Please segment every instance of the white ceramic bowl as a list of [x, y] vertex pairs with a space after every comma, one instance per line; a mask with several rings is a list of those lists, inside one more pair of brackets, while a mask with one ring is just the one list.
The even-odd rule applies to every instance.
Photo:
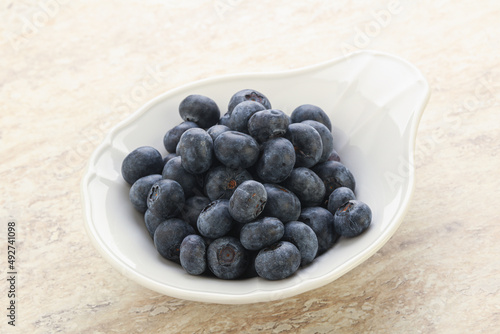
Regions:
[[[429, 97], [429, 86], [422, 74], [412, 65], [397, 57], [377, 52], [364, 51], [309, 67], [283, 72], [230, 75], [199, 81], [167, 92], [150, 101], [113, 129], [93, 154], [82, 182], [82, 195], [87, 231], [96, 248], [121, 273], [148, 288], [167, 295], [183, 299], [206, 302], [236, 304], [271, 301], [296, 295], [330, 283], [367, 259], [385, 244], [398, 228], [408, 207], [414, 186], [413, 154], [418, 123]], [[134, 210], [128, 199], [129, 186], [120, 175], [121, 164], [126, 155], [138, 146], [149, 145], [166, 154], [162, 141], [165, 131], [181, 122], [177, 106], [185, 96], [196, 93], [208, 96], [215, 100], [224, 114], [232, 93], [245, 88], [257, 89], [268, 97], [273, 107], [289, 113], [297, 106], [307, 103], [318, 105], [326, 111], [332, 120], [335, 146], [343, 162], [356, 177], [356, 196], [371, 207], [373, 214], [372, 224], [366, 232], [353, 239], [341, 239], [334, 247], [314, 260], [313, 264], [280, 281], [269, 281], [259, 278], [231, 281], [188, 275], [179, 265], [163, 259], [157, 252], [143, 222], [143, 217]]]

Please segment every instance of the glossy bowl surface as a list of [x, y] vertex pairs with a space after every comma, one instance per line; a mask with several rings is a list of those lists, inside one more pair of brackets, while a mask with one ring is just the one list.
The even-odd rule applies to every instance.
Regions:
[[[81, 186], [86, 228], [89, 236], [95, 246], [109, 263], [123, 274], [140, 284], [157, 292], [178, 298], [205, 302], [235, 304], [272, 301], [296, 295], [328, 284], [369, 258], [389, 240], [401, 223], [409, 205], [414, 186], [414, 148], [418, 124], [429, 97], [429, 86], [422, 74], [412, 65], [399, 57], [372, 51], [360, 51], [347, 56], [304, 68], [284, 72], [229, 75], [195, 82], [169, 91], [151, 100], [113, 129], [92, 155]], [[177, 106], [188, 94], [202, 94], [214, 99], [224, 114], [232, 94], [243, 88], [257, 89], [268, 97], [273, 107], [290, 114], [296, 106], [307, 103], [318, 105], [326, 111], [332, 121], [335, 146], [343, 162], [356, 177], [356, 196], [371, 207], [373, 214], [372, 226], [358, 238], [340, 240], [333, 248], [316, 259], [312, 265], [300, 270], [289, 278], [281, 281], [269, 281], [259, 278], [230, 281], [189, 275], [178, 265], [163, 259], [157, 252], [144, 226], [143, 218], [129, 203], [128, 194], [129, 186], [120, 175], [121, 162], [129, 152], [140, 146], [149, 145], [166, 154], [161, 141], [167, 130], [181, 122]]]

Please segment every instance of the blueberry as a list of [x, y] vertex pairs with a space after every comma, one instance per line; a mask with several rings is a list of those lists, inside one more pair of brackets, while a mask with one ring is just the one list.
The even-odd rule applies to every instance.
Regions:
[[255, 268], [259, 276], [268, 280], [278, 280], [286, 278], [296, 272], [300, 265], [301, 261], [301, 257], [300, 252], [294, 244], [286, 241], [280, 241], [272, 245], [261, 250], [258, 254], [255, 260]]
[[323, 201], [325, 194], [325, 188], [323, 182], [318, 175], [308, 168], [300, 167], [292, 170], [290, 176], [282, 183], [284, 187], [296, 194], [304, 207], [320, 205]]
[[272, 244], [278, 241], [283, 237], [285, 229], [283, 223], [279, 219], [272, 217], [264, 217], [264, 218], [245, 224], [240, 231], [240, 241], [245, 248], [249, 250], [259, 250]]
[[341, 235], [347, 237], [354, 237], [359, 235], [370, 226], [372, 218], [372, 212], [368, 205], [358, 200], [350, 200], [338, 208], [334, 216], [334, 227], [336, 232]]
[[342, 187], [346, 187], [350, 189], [354, 192], [355, 190], [355, 181], [354, 177], [347, 167], [341, 163], [336, 161], [326, 161], [315, 166], [313, 170], [323, 181], [325, 186], [326, 192], [326, 196], [328, 196], [337, 188]]
[[229, 126], [218, 124], [211, 127], [207, 130], [207, 133], [211, 136], [213, 141], [221, 134], [221, 133], [232, 130], [228, 127]]
[[219, 199], [230, 199], [230, 198], [238, 186], [245, 181], [253, 179], [249, 172], [244, 169], [235, 169], [223, 166], [218, 166], [207, 171], [204, 187], [205, 192], [208, 198], [213, 201]]
[[334, 161], [341, 162], [340, 156], [339, 156], [338, 152], [334, 149], [333, 149], [328, 159], [326, 160], [329, 161]]
[[318, 132], [312, 126], [302, 123], [295, 123], [289, 125], [287, 132], [284, 137], [291, 141], [294, 147], [296, 155], [296, 162], [295, 167], [311, 167], [318, 163], [322, 155], [323, 149], [321, 138]]
[[285, 225], [285, 230], [283, 240], [288, 241], [292, 243], [299, 249], [301, 256], [301, 266], [304, 266], [312, 262], [316, 256], [318, 251], [318, 240], [316, 235], [312, 228], [302, 222], [298, 221], [291, 221]]
[[161, 256], [169, 260], [179, 263], [180, 247], [183, 240], [187, 235], [195, 233], [192, 227], [184, 221], [178, 218], [170, 218], [161, 223], [156, 229], [154, 233], [154, 245]]
[[161, 217], [157, 216], [148, 209], [145, 213], [144, 215], [144, 219], [145, 225], [151, 238], [155, 237], [154, 236], [154, 233], [156, 229], [161, 223], [165, 221], [165, 219]]
[[211, 201], [207, 197], [201, 196], [193, 196], [186, 200], [181, 213], [182, 218], [188, 223], [197, 231], [197, 221], [199, 216], [201, 212]]
[[231, 113], [227, 112], [219, 119], [218, 124], [220, 125], [229, 126], [230, 118], [230, 114]]
[[126, 156], [122, 163], [121, 170], [122, 176], [127, 183], [132, 184], [142, 177], [154, 174], [161, 174], [164, 165], [162, 156], [155, 148], [148, 146], [142, 146], [134, 150]]
[[259, 154], [259, 146], [255, 139], [250, 136], [249, 135], [234, 131], [227, 131], [218, 136], [214, 143], [214, 149], [215, 155], [220, 162], [226, 166], [235, 169], [240, 168], [244, 169], [253, 165], [257, 161]]
[[255, 114], [256, 112], [261, 111], [265, 109], [263, 105], [257, 102], [249, 100], [250, 101], [244, 101], [238, 104], [233, 110], [230, 117], [229, 124], [231, 129], [244, 133], [248, 134], [248, 122], [251, 116]]
[[170, 160], [178, 156], [176, 153], [170, 153], [166, 155], [163, 159], [164, 166], [169, 160]]
[[200, 128], [191, 128], [183, 133], [177, 146], [177, 153], [182, 159], [182, 166], [189, 172], [193, 174], [198, 174], [206, 172], [212, 164], [213, 158], [213, 141], [209, 134], [204, 130]]
[[331, 122], [327, 114], [319, 107], [314, 105], [309, 104], [305, 104], [298, 107], [293, 111], [291, 115], [291, 119], [292, 123], [299, 123], [305, 120], [314, 120], [319, 122], [325, 125], [331, 132], [332, 128]]
[[287, 131], [290, 121], [289, 117], [280, 110], [272, 109], [265, 110], [259, 111], [252, 115], [248, 121], [248, 130], [249, 134], [253, 137], [260, 143], [262, 143], [269, 139], [283, 136]]
[[247, 223], [255, 219], [264, 209], [267, 199], [267, 194], [264, 186], [256, 181], [250, 180], [244, 182], [240, 185], [237, 188], [229, 200], [229, 211], [232, 217], [237, 221], [241, 223]]
[[162, 175], [163, 179], [170, 179], [178, 182], [182, 186], [184, 193], [185, 197], [192, 197], [195, 193], [197, 188], [198, 182], [196, 176], [186, 171], [182, 164], [182, 158], [179, 156], [168, 161], [163, 170]]
[[298, 219], [301, 211], [301, 204], [299, 198], [291, 191], [285, 188], [275, 184], [264, 184], [267, 195], [267, 201], [263, 211], [263, 215], [277, 218], [284, 223]]
[[228, 108], [228, 113], [231, 114], [234, 108], [240, 103], [244, 101], [248, 101], [249, 100], [257, 102], [263, 105], [267, 109], [271, 109], [271, 105], [268, 99], [261, 93], [255, 90], [249, 89], [244, 89], [239, 91], [232, 96], [229, 103]]
[[285, 180], [291, 173], [295, 164], [296, 157], [293, 145], [290, 141], [284, 138], [276, 138], [266, 141], [262, 146], [262, 154], [256, 165], [256, 172], [259, 178], [264, 182], [275, 183], [279, 183]]
[[189, 121], [195, 123], [202, 128], [208, 128], [214, 125], [219, 121], [220, 115], [220, 111], [215, 101], [208, 97], [201, 95], [197, 95], [196, 94], [187, 96], [180, 104], [179, 107], [179, 113], [181, 117], [184, 121]]
[[249, 264], [249, 260], [247, 252], [238, 239], [230, 236], [225, 236], [215, 240], [208, 246], [207, 257], [208, 267], [213, 274], [219, 278], [224, 279], [235, 279], [241, 276], [246, 271]]
[[231, 230], [233, 223], [233, 219], [229, 212], [229, 200], [217, 200], [208, 204], [201, 212], [198, 218], [197, 222], [197, 226], [199, 231], [201, 235], [210, 238], [217, 238], [221, 237], [225, 235]]
[[349, 201], [350, 200], [354, 200], [356, 199], [355, 195], [352, 190], [346, 187], [339, 187], [334, 190], [329, 196], [327, 209], [333, 214], [335, 214], [336, 210], [345, 203]]
[[163, 139], [163, 143], [165, 148], [168, 152], [174, 153], [176, 152], [176, 148], [181, 137], [183, 133], [189, 129], [198, 127], [197, 123], [191, 122], [183, 122], [169, 130], [165, 135]]
[[318, 240], [318, 250], [317, 255], [321, 255], [334, 245], [338, 238], [339, 237], [335, 231], [334, 224], [334, 216], [328, 210], [321, 207], [310, 207], [302, 210], [299, 220], [309, 226], [315, 233]]
[[200, 275], [205, 272], [207, 267], [206, 254], [206, 250], [207, 246], [204, 240], [200, 235], [192, 234], [185, 237], [182, 242], [180, 246], [180, 252], [179, 257], [181, 265], [186, 272], [192, 275]]
[[145, 213], [147, 209], [147, 197], [151, 188], [154, 183], [162, 178], [162, 176], [158, 174], [151, 175], [145, 176], [139, 179], [134, 183], [130, 189], [129, 194], [129, 198], [132, 204], [136, 210], [142, 213]]
[[170, 218], [175, 216], [180, 213], [180, 211], [183, 207], [185, 200], [183, 189], [179, 183], [175, 181], [166, 179], [161, 179], [153, 184], [148, 195], [147, 203], [148, 207], [154, 215], [164, 218]]
[[300, 123], [309, 125], [313, 127], [319, 134], [321, 138], [323, 149], [322, 154], [318, 162], [323, 162], [328, 160], [330, 156], [333, 151], [333, 137], [331, 132], [326, 126], [319, 122], [312, 120], [307, 120]]

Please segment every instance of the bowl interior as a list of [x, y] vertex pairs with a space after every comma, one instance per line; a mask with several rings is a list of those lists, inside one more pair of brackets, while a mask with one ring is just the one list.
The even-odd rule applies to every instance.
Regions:
[[[364, 51], [321, 64], [301, 69], [278, 73], [233, 75], [200, 81], [168, 92], [152, 100], [126, 120], [113, 129], [93, 155], [82, 184], [82, 192], [88, 233], [99, 251], [120, 272], [149, 288], [174, 297], [200, 301], [222, 303], [248, 303], [274, 300], [295, 295], [331, 282], [375, 253], [397, 229], [408, 206], [413, 187], [413, 149], [418, 123], [429, 96], [429, 90], [426, 80], [415, 67], [400, 58], [380, 53]], [[144, 226], [142, 215], [136, 212], [129, 203], [128, 194], [129, 186], [120, 175], [121, 162], [129, 152], [140, 146], [149, 145], [166, 154], [162, 141], [166, 131], [182, 121], [177, 111], [180, 101], [189, 94], [203, 94], [215, 100], [224, 114], [232, 93], [245, 88], [257, 89], [268, 97], [273, 107], [289, 114], [299, 105], [308, 103], [320, 106], [331, 117], [335, 146], [343, 162], [352, 172], [356, 179], [356, 196], [371, 207], [373, 214], [372, 226], [358, 238], [340, 240], [334, 247], [288, 279], [277, 281], [268, 281], [258, 278], [230, 281], [189, 275], [178, 265], [163, 259], [156, 251], [152, 241]]]

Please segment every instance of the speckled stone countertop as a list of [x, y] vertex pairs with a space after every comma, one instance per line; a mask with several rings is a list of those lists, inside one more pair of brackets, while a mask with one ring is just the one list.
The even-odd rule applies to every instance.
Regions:
[[[496, 1], [395, 1], [290, 1], [206, 0], [202, 1], [140, 0], [117, 1], [5, 0], [0, 5], [0, 189], [1, 245], [0, 324], [1, 333], [334, 333], [495, 333], [500, 325], [500, 129], [500, 89], [500, 4]], [[398, 55], [416, 65], [426, 75], [431, 87], [431, 98], [421, 120], [416, 145], [416, 187], [411, 205], [400, 228], [385, 246], [363, 264], [324, 287], [281, 301], [247, 305], [214, 305], [174, 299], [149, 290], [120, 274], [100, 256], [86, 235], [79, 186], [89, 157], [110, 129], [155, 95], [189, 82], [221, 74], [285, 70], [315, 64], [360, 49], [375, 49]], [[8, 326], [7, 222], [16, 221], [17, 233], [16, 327]]]

